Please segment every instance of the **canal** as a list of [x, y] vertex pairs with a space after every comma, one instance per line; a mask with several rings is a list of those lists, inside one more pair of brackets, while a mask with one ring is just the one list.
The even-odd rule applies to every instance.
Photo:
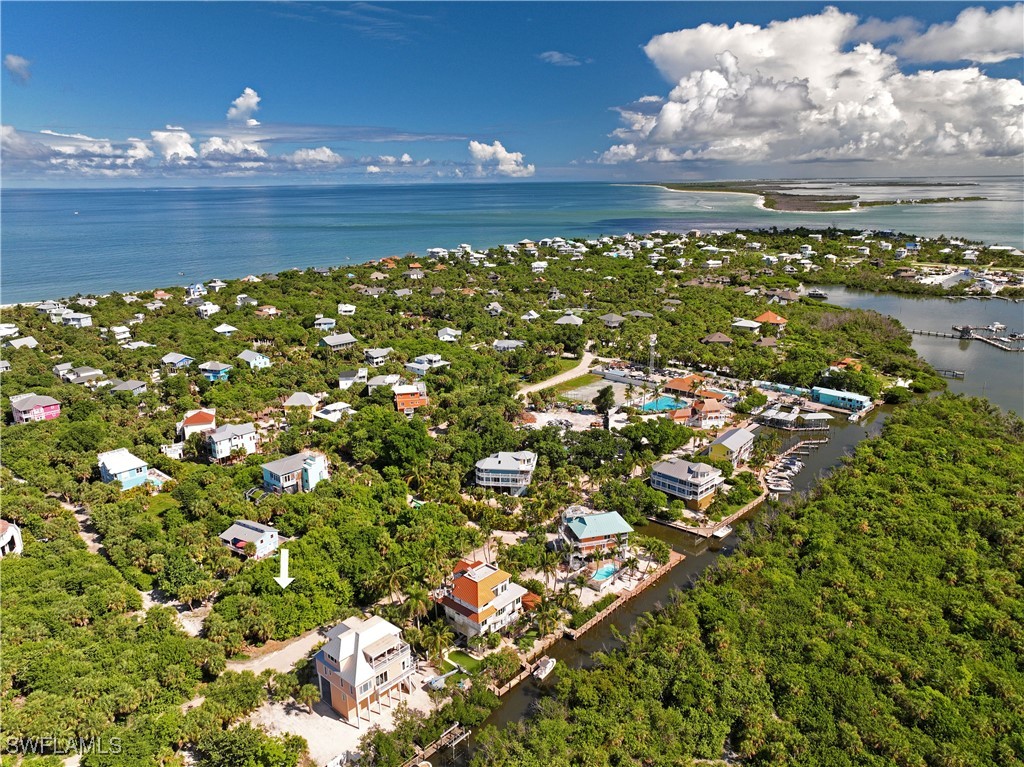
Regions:
[[[699, 576], [722, 556], [732, 554], [740, 541], [735, 533], [724, 540], [720, 549], [712, 550], [710, 542], [655, 523], [642, 528], [642, 533], [661, 539], [687, 558], [651, 588], [627, 603], [577, 641], [559, 640], [546, 653], [558, 661], [554, 674], [541, 684], [529, 678], [504, 696], [501, 704], [470, 737], [466, 752], [471, 754], [478, 731], [490, 725], [500, 728], [527, 717], [536, 702], [554, 686], [559, 669], [591, 667], [595, 653], [613, 650], [622, 646], [616, 635], [629, 635], [641, 615], [658, 610], [670, 600], [672, 591], [691, 587]], [[1024, 354], [1007, 353], [982, 343], [914, 336], [914, 349], [934, 366], [966, 371], [966, 379], [949, 381], [949, 389], [955, 392], [987, 397], [1004, 409], [1024, 412]], [[995, 300], [951, 301], [939, 298], [920, 298], [828, 287], [829, 303], [844, 307], [870, 309], [893, 316], [909, 328], [941, 330], [953, 324], [987, 325], [992, 322], [1003, 322], [1009, 330], [1024, 331], [1024, 304]], [[793, 481], [794, 492], [807, 492], [854, 451], [859, 441], [878, 434], [892, 409], [886, 405], [875, 409], [860, 422], [833, 421], [829, 442], [800, 457], [805, 466]], [[452, 764], [449, 754], [439, 753], [430, 761], [437, 766]], [[801, 438], [782, 431], [785, 447]]]

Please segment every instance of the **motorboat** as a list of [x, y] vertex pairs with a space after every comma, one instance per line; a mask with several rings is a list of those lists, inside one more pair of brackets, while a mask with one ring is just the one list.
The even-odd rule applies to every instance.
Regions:
[[534, 678], [540, 681], [545, 679], [552, 671], [556, 665], [556, 660], [547, 656], [543, 656], [540, 660], [534, 670], [533, 673]]
[[770, 491], [777, 493], [787, 493], [792, 492], [792, 486], [788, 484], [788, 483], [784, 485], [780, 484], [770, 483], [768, 485]]
[[733, 529], [728, 525], [718, 529], [714, 531], [712, 535], [716, 538], [721, 540], [727, 537], [733, 533]]
[[810, 298], [821, 300], [827, 300], [829, 297], [827, 293], [820, 289], [815, 288], [808, 291], [806, 295]]

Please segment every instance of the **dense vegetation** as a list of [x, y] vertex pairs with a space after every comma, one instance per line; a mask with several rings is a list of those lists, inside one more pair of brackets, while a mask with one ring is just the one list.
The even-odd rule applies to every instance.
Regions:
[[745, 764], [825, 767], [880, 764], [1003, 767], [1024, 763], [1024, 477], [1024, 424], [979, 400], [947, 396], [904, 408], [890, 418], [881, 437], [861, 444], [853, 458], [804, 501], [762, 515], [741, 550], [660, 613], [641, 620], [622, 651], [604, 655], [596, 669], [562, 672], [556, 694], [542, 702], [529, 724], [484, 733], [475, 764], [496, 767], [691, 763], [695, 760], [741, 759]]

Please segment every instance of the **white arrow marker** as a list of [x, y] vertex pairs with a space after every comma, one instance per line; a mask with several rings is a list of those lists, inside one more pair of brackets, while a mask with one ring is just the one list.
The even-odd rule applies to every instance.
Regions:
[[273, 578], [281, 587], [283, 589], [287, 588], [288, 586], [294, 579], [288, 575], [289, 565], [289, 551], [286, 549], [280, 549], [280, 576]]

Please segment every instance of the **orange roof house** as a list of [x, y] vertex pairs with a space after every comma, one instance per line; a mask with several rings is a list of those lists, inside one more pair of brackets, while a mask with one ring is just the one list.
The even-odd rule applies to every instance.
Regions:
[[468, 637], [499, 631], [514, 622], [522, 612], [522, 601], [527, 592], [525, 588], [511, 582], [511, 576], [494, 565], [460, 560], [453, 570], [454, 580], [450, 591], [438, 600], [456, 630]]
[[783, 327], [787, 324], [787, 320], [783, 317], [769, 310], [754, 319], [755, 322]]

